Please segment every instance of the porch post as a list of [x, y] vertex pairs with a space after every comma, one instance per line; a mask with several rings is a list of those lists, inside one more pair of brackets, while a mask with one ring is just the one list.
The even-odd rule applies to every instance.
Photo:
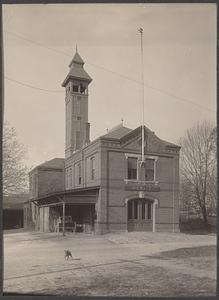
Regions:
[[65, 202], [63, 202], [63, 236], [65, 236]]
[[153, 224], [152, 231], [155, 232], [155, 203], [154, 201], [152, 205], [153, 213]]
[[153, 228], [152, 226], [152, 231], [155, 232], [155, 228], [156, 220], [155, 221], [156, 215], [156, 210], [157, 200], [155, 200], [152, 205], [153, 215], [153, 226], [152, 224]]

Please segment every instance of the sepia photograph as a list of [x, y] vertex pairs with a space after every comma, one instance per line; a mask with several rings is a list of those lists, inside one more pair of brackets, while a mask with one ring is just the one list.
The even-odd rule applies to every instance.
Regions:
[[202, 297], [217, 296], [217, 116], [217, 5], [213, 3], [86, 3], [30, 4], [2, 4], [3, 38], [2, 42], [4, 91], [3, 100], [3, 295], [57, 296], [132, 297]]

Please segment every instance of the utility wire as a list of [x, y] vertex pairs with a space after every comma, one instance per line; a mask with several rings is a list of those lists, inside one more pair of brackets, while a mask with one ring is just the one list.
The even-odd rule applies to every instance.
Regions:
[[21, 35], [10, 31], [4, 30], [4, 32], [5, 32], [16, 37], [26, 41], [34, 44], [43, 48], [45, 48], [52, 51], [62, 54], [67, 55], [65, 56], [71, 57], [71, 56], [63, 51], [59, 50], [46, 46], [45, 45], [38, 42], [36, 42]]
[[[4, 76], [5, 79], [23, 86], [28, 87], [33, 89], [47, 92], [58, 93], [63, 93], [63, 91], [61, 90], [53, 90], [45, 89], [33, 86], [29, 84], [22, 82], [19, 81], [14, 79], [7, 76]], [[197, 103], [191, 101], [184, 98], [179, 98], [178, 96], [178, 99], [184, 102], [190, 103], [199, 107], [202, 109], [207, 110], [210, 112], [214, 113], [216, 112], [203, 106]], [[164, 93], [163, 91], [156, 88], [150, 87], [150, 88], [155, 90], [161, 93]], [[168, 92], [165, 92], [165, 93], [171, 97], [176, 98], [174, 95]], [[147, 86], [145, 83], [144, 86]], [[129, 80], [131, 80], [130, 78]], [[139, 83], [138, 81], [137, 83]]]
[[[205, 110], [207, 110], [211, 112], [216, 112], [212, 110], [195, 102], [194, 102], [183, 97], [177, 96], [170, 92], [162, 90], [163, 89], [156, 88], [146, 83], [144, 83], [144, 86], [150, 89], [157, 91], [157, 92], [165, 94], [180, 101], [192, 104], [197, 106]], [[116, 75], [121, 77], [125, 79], [136, 83], [140, 85], [141, 85], [141, 82], [137, 80], [124, 75], [108, 69], [104, 67], [96, 65], [87, 61], [86, 62], [86, 63], [95, 67], [99, 68]]]
[[10, 81], [15, 82], [18, 84], [22, 85], [23, 86], [24, 86], [37, 90], [48, 92], [59, 93], [63, 93], [63, 91], [59, 90], [53, 90], [45, 89], [37, 87], [24, 83], [8, 77], [6, 76], [4, 76], [4, 78]]
[[[157, 88], [154, 87], [148, 84], [144, 83], [144, 86], [151, 89], [167, 95], [180, 101], [183, 102], [187, 103], [192, 104], [205, 110], [215, 113], [215, 111], [208, 108], [197, 103], [187, 99], [183, 97], [177, 96], [170, 92]], [[67, 52], [62, 51], [49, 47], [45, 46], [45, 45], [22, 36], [16, 33], [6, 30], [3, 31], [14, 36], [21, 39], [47, 49], [66, 56], [71, 57], [73, 57], [71, 55], [66, 53]], [[111, 73], [128, 80], [134, 82], [138, 84], [142, 84], [139, 81], [119, 73], [98, 65], [91, 63], [88, 60], [86, 63], [95, 67], [103, 70], [107, 72]], [[13, 81], [17, 83], [25, 86], [43, 91], [50, 92], [59, 93], [63, 92], [60, 90], [49, 90], [35, 87], [25, 83], [20, 82], [14, 79], [8, 77], [4, 77], [7, 79]]]

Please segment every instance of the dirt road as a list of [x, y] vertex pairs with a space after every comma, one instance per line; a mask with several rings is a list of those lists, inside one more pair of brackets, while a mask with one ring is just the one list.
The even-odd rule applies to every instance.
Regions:
[[[168, 233], [141, 233], [109, 234], [102, 236], [98, 236], [86, 234], [70, 234], [64, 237], [60, 235], [30, 232], [4, 234], [4, 292], [17, 293], [57, 295], [101, 296], [198, 296], [215, 295], [216, 283], [216, 237], [208, 235], [199, 236]], [[72, 250], [73, 260], [64, 260], [64, 249]], [[187, 249], [179, 255], [175, 249]], [[161, 253], [170, 253], [165, 256]]]

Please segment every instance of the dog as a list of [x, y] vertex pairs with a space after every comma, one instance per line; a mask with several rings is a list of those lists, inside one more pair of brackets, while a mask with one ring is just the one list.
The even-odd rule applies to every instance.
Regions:
[[65, 260], [69, 260], [71, 258], [72, 260], [72, 254], [70, 250], [64, 250], [65, 254]]

